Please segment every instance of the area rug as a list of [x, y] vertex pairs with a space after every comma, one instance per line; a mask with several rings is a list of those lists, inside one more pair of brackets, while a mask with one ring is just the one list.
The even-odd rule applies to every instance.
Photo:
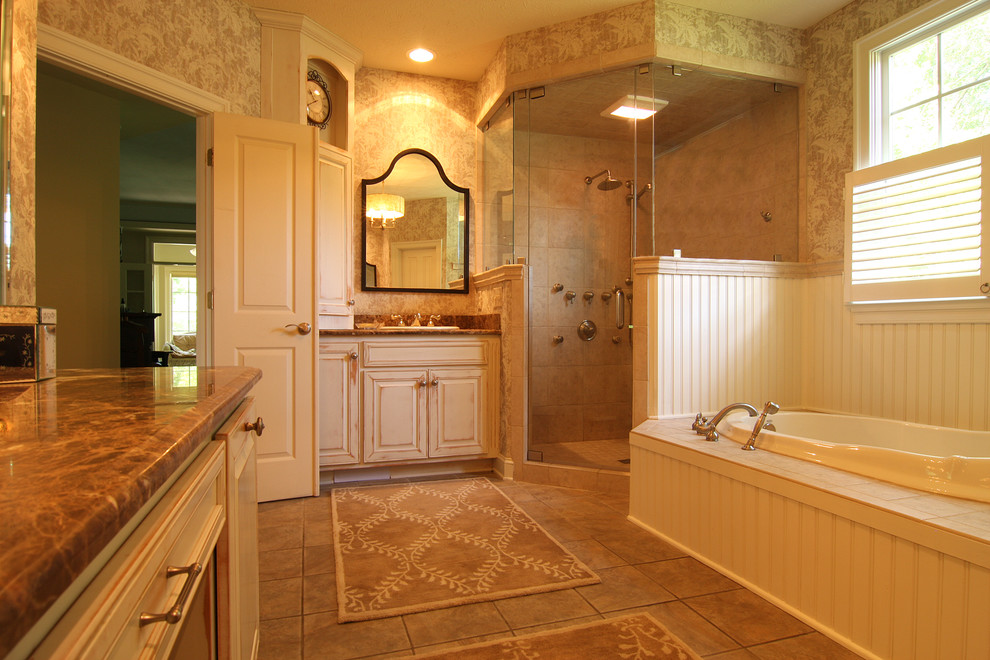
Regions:
[[649, 614], [642, 613], [514, 637], [494, 640], [415, 656], [433, 658], [456, 658], [460, 660], [485, 660], [531, 658], [565, 658], [569, 660], [616, 658], [642, 659], [647, 658], [661, 658], [673, 660], [701, 660], [699, 656]]
[[339, 622], [374, 619], [465, 604], [576, 587], [600, 582], [599, 577], [554, 539], [485, 478], [466, 479], [334, 489], [332, 496]]

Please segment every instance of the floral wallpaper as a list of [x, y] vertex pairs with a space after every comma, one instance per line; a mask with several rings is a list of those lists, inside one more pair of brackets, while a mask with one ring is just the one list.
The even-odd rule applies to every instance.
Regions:
[[261, 33], [260, 24], [247, 5], [236, 0], [133, 0], [126, 2], [116, 0], [45, 0], [38, 5], [38, 21], [63, 31], [228, 100], [234, 113], [256, 116], [260, 113], [261, 92], [260, 83]]
[[[436, 156], [443, 166], [446, 175], [453, 183], [470, 189], [472, 205], [477, 201], [477, 130], [476, 126], [478, 83], [374, 69], [362, 68], [357, 73], [355, 81], [355, 133], [354, 162], [355, 208], [360, 209], [360, 184], [362, 179], [380, 176], [399, 152], [411, 148], [421, 148]], [[474, 314], [474, 296], [394, 293], [356, 292], [356, 313], [365, 314], [419, 312], [425, 314]], [[356, 281], [360, 282], [362, 226], [362, 218], [356, 217], [354, 229]], [[480, 234], [475, 223], [472, 227], [472, 242]]]
[[10, 305], [34, 305], [36, 284], [35, 231], [35, 153], [36, 125], [35, 121], [36, 91], [37, 0], [13, 0], [13, 39], [12, 58], [10, 182], [11, 198], [11, 213], [15, 223], [12, 231], [11, 262], [6, 303]]
[[855, 40], [876, 30], [897, 18], [925, 4], [926, 0], [855, 0], [807, 30], [807, 65], [809, 72], [806, 88], [806, 139], [807, 207], [806, 238], [809, 261], [827, 261], [841, 259], [843, 255], [844, 227], [843, 202], [845, 174], [853, 168], [853, 45]]
[[522, 33], [506, 37], [506, 73], [510, 74], [528, 71], [566, 62], [586, 59], [590, 56], [597, 56], [652, 42], [653, 36], [652, 0], [644, 1]]
[[663, 0], [655, 2], [655, 38], [658, 45], [671, 45], [765, 63], [790, 67], [802, 67], [804, 54], [803, 35], [799, 30], [686, 6]]

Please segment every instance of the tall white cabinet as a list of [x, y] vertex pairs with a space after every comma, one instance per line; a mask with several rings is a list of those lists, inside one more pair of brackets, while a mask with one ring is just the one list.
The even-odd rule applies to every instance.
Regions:
[[254, 8], [262, 27], [262, 117], [307, 125], [307, 79], [314, 71], [326, 86], [331, 106], [330, 118], [325, 125], [313, 127], [319, 136], [319, 156], [316, 177], [318, 231], [316, 256], [318, 269], [317, 299], [320, 328], [353, 328], [354, 291], [353, 246], [353, 205], [354, 189], [351, 151], [353, 144], [354, 78], [362, 57], [360, 51], [302, 14], [268, 9]]

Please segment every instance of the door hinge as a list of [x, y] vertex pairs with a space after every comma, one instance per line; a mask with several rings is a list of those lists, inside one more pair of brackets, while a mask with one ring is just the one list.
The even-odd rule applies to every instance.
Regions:
[[214, 307], [214, 292], [209, 290], [206, 294], [206, 308], [212, 310]]
[[207, 151], [207, 165], [209, 166], [213, 166], [214, 162], [214, 149], [210, 147]]

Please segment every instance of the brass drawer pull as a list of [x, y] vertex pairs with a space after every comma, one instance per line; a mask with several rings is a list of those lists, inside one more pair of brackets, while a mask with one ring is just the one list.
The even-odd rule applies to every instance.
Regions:
[[167, 567], [166, 574], [166, 579], [186, 573], [186, 579], [173, 607], [164, 613], [154, 614], [142, 613], [139, 618], [139, 625], [142, 626], [162, 621], [173, 625], [181, 620], [184, 606], [192, 591], [195, 580], [204, 569], [200, 561], [185, 567]]
[[245, 422], [244, 426], [244, 430], [249, 432], [254, 431], [259, 437], [262, 436], [263, 430], [265, 429], [265, 425], [262, 418], [259, 416], [255, 422]]

